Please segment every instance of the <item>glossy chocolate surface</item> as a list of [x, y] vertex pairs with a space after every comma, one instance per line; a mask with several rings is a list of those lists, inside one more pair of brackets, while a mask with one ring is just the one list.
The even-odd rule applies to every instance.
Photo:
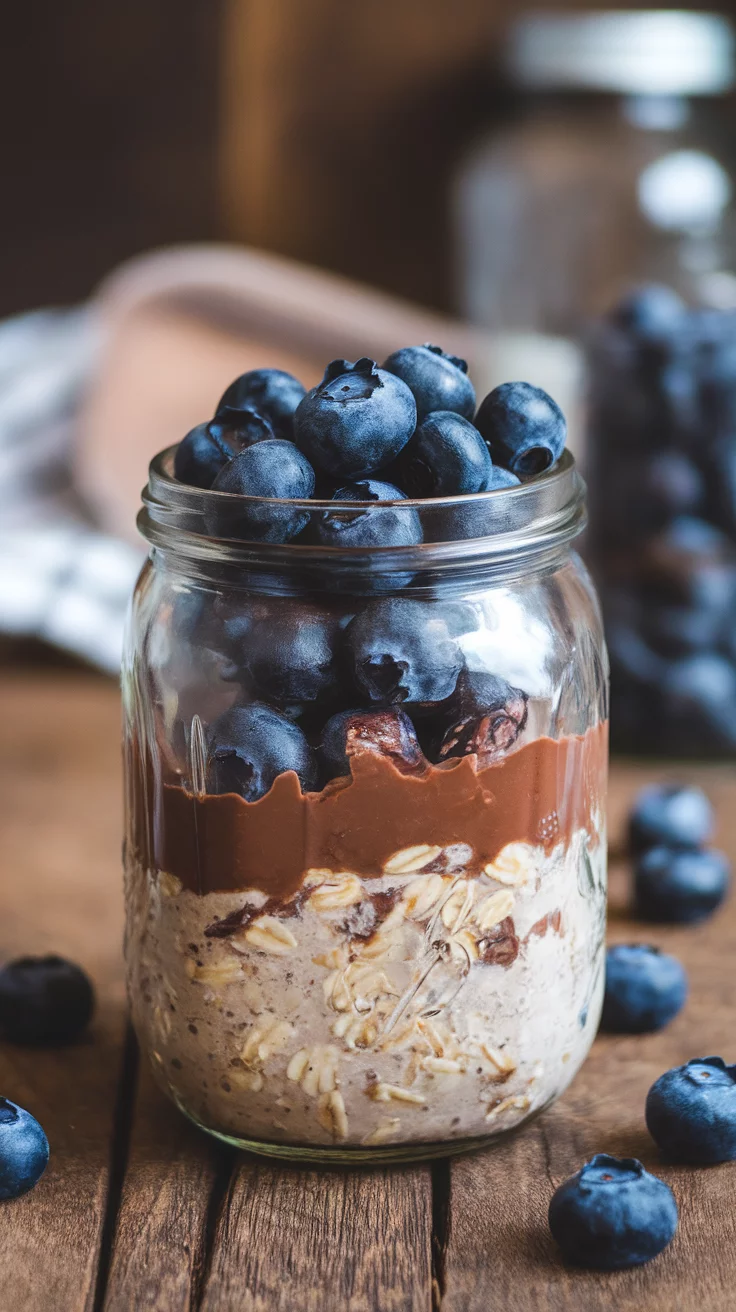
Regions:
[[134, 769], [134, 834], [139, 857], [145, 865], [170, 872], [197, 894], [258, 888], [272, 898], [287, 899], [298, 891], [309, 868], [357, 872], [364, 880], [382, 876], [384, 864], [398, 851], [419, 843], [443, 848], [455, 843], [469, 844], [474, 850], [468, 873], [478, 873], [510, 842], [521, 841], [551, 849], [584, 828], [596, 842], [596, 817], [604, 808], [607, 759], [607, 724], [599, 725], [582, 735], [530, 740], [500, 760], [478, 770], [475, 756], [468, 756], [412, 773], [401, 773], [389, 759], [365, 752], [351, 759], [352, 776], [334, 780], [318, 793], [302, 793], [295, 773], [280, 774], [266, 796], [252, 803], [235, 794], [195, 796], [179, 783], [162, 781], [153, 770]]

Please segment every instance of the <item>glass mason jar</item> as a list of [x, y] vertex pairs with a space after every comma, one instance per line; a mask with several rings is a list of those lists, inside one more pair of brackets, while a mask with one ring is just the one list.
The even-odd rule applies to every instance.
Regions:
[[[126, 960], [134, 1027], [162, 1087], [193, 1121], [228, 1142], [270, 1155], [331, 1160], [418, 1158], [475, 1147], [517, 1127], [560, 1095], [580, 1066], [596, 1033], [604, 984], [607, 668], [597, 601], [587, 573], [570, 545], [584, 522], [584, 487], [567, 453], [553, 472], [511, 489], [442, 501], [392, 503], [382, 513], [420, 516], [425, 541], [416, 547], [356, 549], [229, 540], [242, 509], [307, 517], [336, 509], [335, 502], [265, 502], [182, 486], [172, 478], [172, 452], [154, 459], [139, 525], [152, 547], [133, 598], [123, 670], [126, 779]], [[365, 513], [358, 503], [343, 504], [345, 519]]]
[[734, 36], [727, 19], [712, 14], [676, 11], [590, 12], [527, 15], [512, 27], [505, 52], [505, 69], [515, 94], [510, 119], [471, 147], [459, 169], [454, 192], [457, 302], [465, 318], [498, 331], [515, 330], [574, 335], [591, 316], [605, 311], [634, 281], [663, 281], [703, 305], [736, 306], [736, 217], [731, 203], [736, 173], [730, 117], [720, 99], [734, 84]]

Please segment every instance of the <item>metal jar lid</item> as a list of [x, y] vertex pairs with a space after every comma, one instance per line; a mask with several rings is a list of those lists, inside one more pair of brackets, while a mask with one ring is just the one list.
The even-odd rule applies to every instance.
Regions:
[[600, 11], [530, 15], [511, 27], [505, 54], [505, 64], [517, 85], [533, 90], [588, 89], [635, 95], [712, 95], [728, 90], [736, 79], [736, 61], [733, 29], [727, 19], [716, 14], [662, 10], [658, 11]]

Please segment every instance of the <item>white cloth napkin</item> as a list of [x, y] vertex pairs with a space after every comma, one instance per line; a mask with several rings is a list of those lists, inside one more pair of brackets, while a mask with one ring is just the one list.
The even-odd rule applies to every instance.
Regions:
[[144, 553], [98, 530], [74, 487], [70, 467], [78, 406], [97, 359], [100, 333], [93, 311], [84, 309], [40, 311], [19, 316], [0, 324], [0, 630], [6, 634], [38, 636], [112, 673], [119, 668], [126, 608]]

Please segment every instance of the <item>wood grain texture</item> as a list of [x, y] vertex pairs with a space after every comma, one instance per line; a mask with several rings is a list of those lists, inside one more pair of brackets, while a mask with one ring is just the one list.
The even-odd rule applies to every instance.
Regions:
[[206, 1256], [208, 1208], [219, 1178], [230, 1173], [231, 1157], [175, 1111], [156, 1086], [145, 1063], [140, 1064], [124, 1182], [117, 1216], [104, 1304], [105, 1312], [130, 1312], [130, 1308], [159, 1308], [171, 1312], [189, 1312], [197, 1307]]
[[224, 80], [222, 144], [223, 205], [226, 230], [235, 238], [342, 272], [431, 304], [449, 305], [448, 192], [450, 175], [467, 140], [487, 116], [487, 102], [495, 84], [490, 69], [491, 35], [504, 20], [504, 11], [481, 0], [374, 0], [369, 6], [317, 0], [301, 6], [290, 0], [227, 0], [224, 11]]
[[398, 1170], [315, 1171], [244, 1160], [235, 1174], [218, 1219], [210, 1265], [202, 1302], [203, 1312], [409, 1312], [431, 1312], [431, 1184], [429, 1167]]
[[0, 688], [0, 758], [2, 910], [0, 917], [0, 955], [4, 958], [28, 952], [59, 951], [80, 962], [91, 972], [100, 1002], [88, 1037], [70, 1048], [37, 1051], [0, 1044], [0, 1091], [38, 1116], [52, 1147], [49, 1168], [34, 1192], [2, 1207], [0, 1231], [0, 1299], [3, 1309], [75, 1312], [93, 1308], [105, 1207], [124, 1022], [124, 997], [121, 962], [119, 707], [115, 688], [86, 676], [19, 678], [4, 675]]
[[[0, 680], [0, 795], [4, 799], [0, 836], [0, 954], [57, 949], [83, 962], [95, 979], [100, 1003], [89, 1037], [68, 1049], [33, 1051], [0, 1044], [0, 1091], [37, 1114], [51, 1138], [52, 1162], [38, 1187], [24, 1198], [2, 1206], [0, 1232], [0, 1307], [3, 1312], [119, 1312], [148, 1307], [164, 1312], [429, 1312], [433, 1305], [432, 1230], [438, 1239], [436, 1308], [444, 1312], [633, 1312], [732, 1312], [736, 1279], [736, 1214], [733, 1208], [733, 1165], [700, 1170], [661, 1163], [643, 1123], [646, 1090], [663, 1069], [699, 1054], [734, 1055], [736, 899], [708, 924], [694, 929], [644, 927], [626, 919], [626, 870], [618, 864], [612, 882], [610, 939], [652, 941], [678, 954], [689, 969], [692, 994], [683, 1013], [662, 1035], [602, 1038], [566, 1096], [538, 1121], [494, 1150], [430, 1167], [356, 1171], [301, 1169], [229, 1154], [200, 1135], [163, 1100], [142, 1068], [134, 1093], [130, 1064], [122, 1085], [124, 1010], [121, 955], [119, 721], [117, 688], [87, 675], [40, 673]], [[609, 1276], [569, 1269], [560, 1259], [547, 1233], [546, 1210], [554, 1188], [596, 1150], [638, 1156], [673, 1186], [682, 1212], [679, 1232], [670, 1248], [646, 1268]], [[736, 768], [687, 767], [682, 774], [703, 783], [718, 805], [721, 845], [736, 856]], [[615, 836], [635, 788], [666, 770], [618, 764], [612, 774], [611, 809]]]
[[[646, 1091], [663, 1071], [692, 1057], [720, 1053], [732, 1061], [735, 1054], [733, 1015], [736, 993], [732, 964], [736, 950], [736, 902], [734, 898], [712, 922], [692, 929], [641, 925], [626, 918], [628, 871], [620, 862], [612, 870], [609, 940], [651, 942], [679, 956], [689, 971], [691, 994], [683, 1013], [661, 1034], [635, 1037], [601, 1036], [568, 1093], [535, 1123], [494, 1150], [451, 1163], [448, 1230], [443, 1258], [443, 1312], [505, 1312], [509, 1308], [549, 1312], [580, 1308], [580, 1312], [671, 1312], [675, 1308], [688, 1312], [733, 1312], [736, 1271], [736, 1214], [733, 1207], [734, 1167], [729, 1164], [705, 1170], [670, 1166], [662, 1162], [643, 1122]], [[608, 1275], [570, 1269], [561, 1261], [546, 1227], [547, 1208], [554, 1189], [596, 1151], [636, 1157], [673, 1187], [680, 1209], [680, 1227], [671, 1247], [645, 1268]], [[736, 858], [736, 769], [725, 767], [689, 767], [678, 773], [701, 782], [718, 805], [720, 845]], [[611, 775], [611, 809], [613, 836], [619, 835], [626, 808], [638, 785], [661, 773], [647, 767], [618, 765]]]
[[32, 11], [22, 6], [3, 6], [3, 49], [7, 55], [0, 84], [0, 132], [5, 196], [13, 198], [0, 215], [0, 314], [41, 306], [81, 300], [115, 263], [139, 251], [165, 242], [214, 237], [219, 232], [219, 202], [215, 163], [217, 152], [220, 0], [128, 0], [123, 4], [100, 4], [93, 0], [39, 0]]

